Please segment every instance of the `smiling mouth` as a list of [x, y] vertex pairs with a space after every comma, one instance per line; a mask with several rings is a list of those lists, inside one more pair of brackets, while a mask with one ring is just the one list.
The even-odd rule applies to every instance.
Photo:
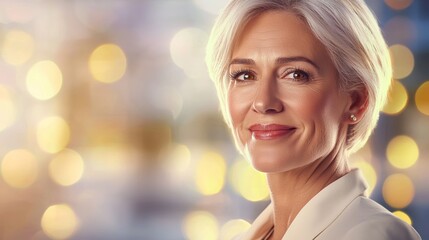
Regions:
[[297, 128], [285, 125], [271, 124], [267, 125], [255, 124], [256, 125], [252, 125], [249, 129], [252, 133], [252, 137], [258, 140], [271, 140], [283, 137], [295, 131], [296, 129]]

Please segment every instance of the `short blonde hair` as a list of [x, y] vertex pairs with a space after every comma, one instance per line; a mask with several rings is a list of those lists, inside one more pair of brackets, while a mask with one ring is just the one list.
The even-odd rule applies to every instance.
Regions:
[[381, 110], [385, 103], [392, 76], [391, 60], [387, 46], [377, 22], [373, 14], [363, 0], [232, 0], [218, 17], [214, 25], [208, 42], [206, 60], [210, 77], [214, 81], [220, 102], [221, 110], [228, 127], [232, 127], [227, 101], [228, 75], [228, 65], [231, 60], [233, 48], [238, 35], [248, 22], [256, 16], [264, 12], [272, 10], [284, 10], [294, 13], [306, 22], [314, 34], [326, 48], [339, 73], [339, 85], [342, 90], [349, 91], [364, 87], [367, 92], [367, 109], [358, 123], [350, 126], [347, 142], [348, 153], [354, 152], [361, 148], [367, 141], [376, 125]]

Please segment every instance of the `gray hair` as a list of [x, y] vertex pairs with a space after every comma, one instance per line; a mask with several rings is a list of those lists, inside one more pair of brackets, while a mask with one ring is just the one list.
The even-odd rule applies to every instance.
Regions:
[[264, 12], [272, 10], [282, 10], [292, 12], [304, 20], [308, 25], [313, 33], [326, 48], [339, 74], [340, 89], [346, 91], [352, 91], [363, 87], [367, 93], [367, 109], [359, 122], [354, 125], [350, 125], [347, 143], [348, 154], [354, 152], [361, 148], [367, 141], [377, 123], [380, 111], [385, 103], [392, 76], [391, 62], [388, 47], [382, 35], [376, 19], [371, 11], [363, 0], [232, 0], [218, 17], [213, 28], [208, 42], [206, 60], [210, 77], [214, 81], [218, 95], [223, 116], [228, 126], [232, 127], [227, 101], [228, 73], [228, 65], [231, 59], [233, 48], [238, 36], [247, 23], [256, 16]]

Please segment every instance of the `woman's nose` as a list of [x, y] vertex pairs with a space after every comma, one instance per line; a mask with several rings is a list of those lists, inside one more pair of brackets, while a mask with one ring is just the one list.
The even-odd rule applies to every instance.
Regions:
[[282, 101], [278, 98], [277, 94], [278, 92], [277, 85], [274, 83], [270, 83], [266, 82], [264, 83], [260, 83], [252, 106], [254, 111], [262, 114], [277, 113], [283, 111], [284, 107]]

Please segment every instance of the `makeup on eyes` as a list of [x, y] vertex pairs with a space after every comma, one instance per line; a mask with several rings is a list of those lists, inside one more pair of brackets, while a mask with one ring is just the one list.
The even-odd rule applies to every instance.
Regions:
[[[306, 57], [302, 56], [292, 56], [288, 57], [280, 57], [275, 59], [275, 69], [277, 78], [282, 79], [290, 79], [296, 82], [304, 83], [308, 82], [313, 79], [314, 74], [313, 71], [317, 72], [321, 69], [314, 61]], [[253, 69], [258, 66], [257, 65], [254, 59], [248, 58], [233, 58], [229, 65], [230, 67], [230, 72], [229, 76], [230, 80], [242, 83], [244, 82], [258, 80], [258, 72]], [[243, 65], [239, 67], [231, 67], [234, 65]], [[309, 69], [313, 69], [314, 67], [314, 71]], [[292, 76], [288, 76], [292, 74]]]
[[[281, 71], [282, 73], [278, 75], [280, 80], [281, 79], [292, 79], [293, 81], [302, 82], [307, 82], [311, 80], [312, 78], [312, 74], [308, 71], [300, 67], [289, 67], [284, 70]], [[230, 80], [235, 81], [243, 82], [248, 81], [252, 81], [257, 80], [257, 74], [254, 70], [244, 68], [240, 68], [240, 69], [233, 71], [229, 74]]]

